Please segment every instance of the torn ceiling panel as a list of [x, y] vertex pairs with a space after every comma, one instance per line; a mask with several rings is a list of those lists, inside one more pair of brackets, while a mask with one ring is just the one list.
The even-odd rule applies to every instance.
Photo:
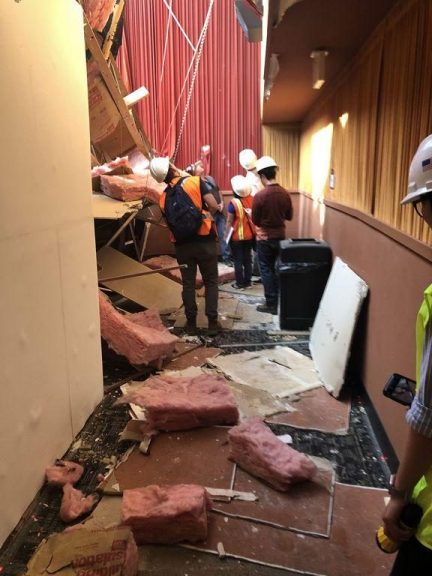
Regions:
[[315, 370], [311, 359], [289, 348], [277, 347], [271, 350], [267, 349], [259, 352], [246, 352], [208, 359], [209, 364], [216, 367], [233, 380], [242, 384], [264, 390], [278, 398], [284, 398], [322, 385]]
[[[182, 305], [181, 292], [181, 285], [157, 273], [149, 275], [104, 282], [103, 285], [148, 309], [156, 309], [161, 313], [176, 310]], [[108, 278], [148, 271], [152, 270], [109, 246], [97, 251], [97, 258], [100, 277]]]

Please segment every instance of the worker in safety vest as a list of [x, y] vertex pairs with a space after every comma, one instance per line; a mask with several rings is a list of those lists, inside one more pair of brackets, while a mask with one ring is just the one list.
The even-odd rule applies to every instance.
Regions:
[[236, 281], [231, 287], [242, 290], [251, 286], [252, 268], [252, 249], [255, 237], [255, 227], [251, 219], [252, 203], [253, 199], [251, 195], [251, 186], [244, 176], [238, 175], [230, 179], [234, 197], [230, 202], [228, 206], [228, 215], [225, 236], [229, 242], [233, 256], [235, 276]]
[[[246, 179], [251, 186], [251, 197], [255, 196], [255, 194], [264, 188], [260, 178], [256, 171], [257, 155], [252, 149], [244, 149], [239, 152], [239, 164], [245, 169], [246, 173], [245, 175]], [[254, 281], [261, 281], [261, 275], [259, 267], [258, 257], [256, 251], [256, 247], [254, 244], [253, 251], [253, 256], [252, 273], [254, 277]]]
[[[196, 282], [197, 268], [199, 268], [205, 288], [205, 313], [208, 319], [208, 335], [216, 335], [220, 329], [218, 321], [218, 264], [217, 235], [211, 214], [217, 211], [217, 202], [198, 176], [189, 176], [182, 178], [178, 169], [172, 164], [167, 157], [158, 157], [152, 159], [150, 163], [150, 171], [155, 180], [160, 183], [164, 182], [168, 185], [160, 199], [160, 207], [162, 212], [167, 218], [167, 223], [171, 233], [171, 240], [174, 244], [176, 257], [179, 265], [185, 264], [186, 268], [181, 268], [182, 283], [183, 287], [182, 297], [186, 318], [186, 329], [189, 334], [196, 334], [197, 328]], [[198, 229], [193, 234], [182, 240], [176, 239], [173, 223], [169, 221], [166, 212], [167, 193], [178, 184], [192, 201], [194, 206], [201, 210], [201, 222]]]
[[[416, 375], [417, 385], [415, 397], [406, 417], [409, 428], [409, 434], [405, 452], [389, 489], [390, 499], [383, 515], [385, 533], [393, 540], [402, 543], [390, 576], [419, 576], [432, 574], [432, 284], [424, 291], [424, 298], [418, 313], [416, 328]], [[408, 193], [402, 201], [402, 205], [410, 203], [431, 229], [432, 227], [432, 135], [429, 135], [420, 145], [412, 161], [409, 172]], [[424, 512], [417, 529], [408, 529], [400, 524], [401, 512], [409, 500], [419, 505]]]

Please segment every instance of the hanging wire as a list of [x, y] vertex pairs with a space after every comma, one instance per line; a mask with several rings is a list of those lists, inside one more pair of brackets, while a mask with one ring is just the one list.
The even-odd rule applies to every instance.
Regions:
[[[202, 29], [193, 55], [182, 86], [177, 103], [173, 112], [169, 126], [167, 130], [166, 136], [162, 146], [162, 150], [164, 148], [169, 136], [170, 130], [175, 119], [177, 111], [189, 77], [190, 73], [198, 54], [198, 50], [202, 51], [203, 43], [207, 31], [209, 20], [214, 2], [214, 0], [210, 0], [210, 3], [206, 18]], [[191, 84], [182, 123], [181, 132], [183, 131], [184, 121], [187, 113], [187, 109], [189, 106], [191, 92], [193, 88], [194, 79], [193, 77]], [[178, 151], [179, 139], [178, 140], [176, 146], [174, 158]], [[194, 74], [196, 77], [197, 68], [196, 66]]]
[[194, 86], [198, 71], [200, 60], [202, 53], [207, 33], [212, 10], [214, 4], [214, 0], [210, 0], [209, 8], [207, 14], [202, 31], [200, 39], [198, 45], [198, 51], [194, 57], [195, 61], [195, 65], [190, 87], [184, 112], [178, 137], [173, 157], [173, 161], [175, 161], [180, 144], [186, 120], [193, 91]]
[[[159, 85], [158, 89], [160, 95], [161, 89], [164, 70], [166, 58], [167, 48], [168, 44], [169, 32], [172, 20], [173, 13], [172, 12], [172, 0], [171, 0], [168, 8], [169, 12], [167, 22], [165, 38], [164, 45], [163, 57], [160, 76], [159, 79]], [[156, 107], [155, 120], [157, 123], [159, 112], [159, 106], [160, 98], [157, 98]]]

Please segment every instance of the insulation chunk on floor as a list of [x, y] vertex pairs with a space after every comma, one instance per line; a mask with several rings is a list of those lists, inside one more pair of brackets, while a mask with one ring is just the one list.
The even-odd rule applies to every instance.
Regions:
[[49, 485], [63, 486], [68, 483], [75, 484], [81, 477], [85, 469], [80, 464], [70, 461], [58, 460], [54, 465], [46, 468], [46, 478]]
[[[176, 259], [167, 255], [160, 256], [151, 258], [145, 261], [145, 265], [152, 269], [157, 269], [170, 267], [178, 264]], [[221, 284], [234, 280], [234, 269], [224, 264], [220, 263], [218, 265], [218, 282]], [[180, 269], [162, 271], [161, 273], [170, 278], [180, 283], [182, 282]], [[198, 289], [203, 286], [203, 280], [198, 268], [196, 279], [196, 288]]]
[[119, 200], [126, 201], [139, 200], [145, 198], [158, 205], [160, 195], [159, 191], [151, 186], [148, 177], [137, 174], [126, 174], [124, 175], [101, 175], [101, 190], [106, 195]]
[[146, 487], [124, 491], [121, 510], [122, 522], [131, 527], [137, 544], [154, 543], [174, 543], [184, 541], [194, 542], [205, 540], [207, 536], [207, 511], [212, 507], [205, 489], [201, 486], [190, 484], [180, 484], [172, 486], [163, 486], [151, 485]]
[[65, 484], [63, 487], [63, 496], [59, 514], [62, 521], [66, 522], [70, 522], [90, 511], [96, 502], [96, 496], [92, 495], [85, 497], [81, 491], [76, 489], [70, 484]]
[[169, 332], [162, 324], [158, 312], [149, 310], [135, 314], [126, 315], [120, 314], [104, 296], [100, 294], [99, 298], [101, 333], [102, 337], [115, 352], [126, 357], [133, 364], [148, 364], [155, 361], [160, 363], [164, 359], [172, 356], [178, 338]]
[[118, 401], [122, 403], [128, 402], [144, 407], [148, 431], [156, 430], [169, 431], [182, 430], [215, 425], [231, 425], [237, 423], [239, 416], [239, 412], [233, 393], [224, 378], [220, 375], [206, 374], [195, 376], [180, 377], [167, 375], [154, 376], [146, 380], [141, 388], [134, 388]]
[[317, 472], [316, 466], [310, 458], [285, 444], [258, 418], [252, 418], [247, 421], [231, 429], [228, 434], [230, 450], [230, 458], [236, 462], [239, 466], [253, 475], [264, 480], [280, 491], [286, 491], [294, 484], [306, 480], [311, 480]]

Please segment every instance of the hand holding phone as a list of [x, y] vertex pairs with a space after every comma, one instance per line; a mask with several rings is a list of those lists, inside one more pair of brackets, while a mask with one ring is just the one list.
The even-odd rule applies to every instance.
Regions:
[[387, 382], [383, 390], [383, 395], [397, 402], [406, 406], [410, 406], [415, 396], [416, 382], [406, 377], [396, 373], [394, 373]]

